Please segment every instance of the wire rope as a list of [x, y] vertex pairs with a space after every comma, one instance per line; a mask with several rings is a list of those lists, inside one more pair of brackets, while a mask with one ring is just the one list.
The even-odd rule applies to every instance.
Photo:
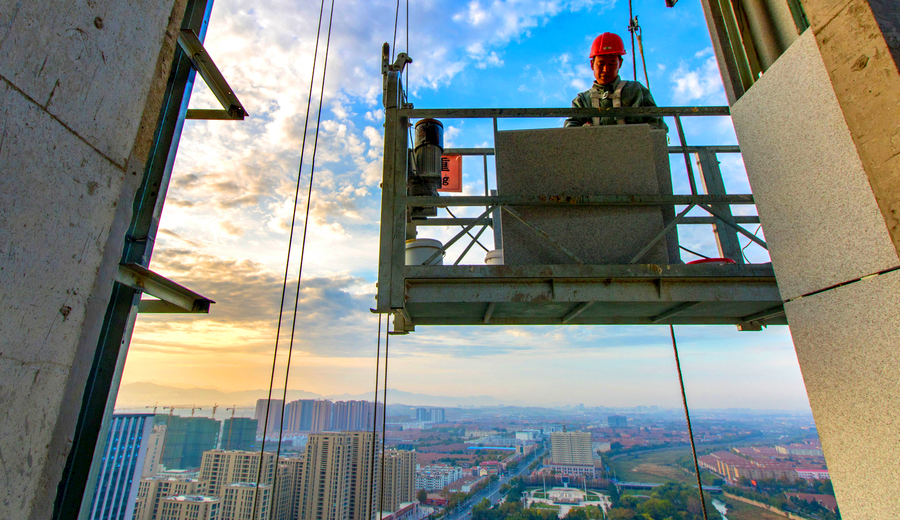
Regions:
[[394, 61], [394, 54], [395, 50], [397, 33], [399, 17], [400, 4], [400, 0], [397, 0], [396, 4], [395, 17], [394, 29], [392, 42], [391, 53], [391, 63], [395, 62]]
[[708, 520], [707, 511], [703, 491], [694, 439], [686, 396], [681, 367], [673, 325], [669, 323], [670, 335], [674, 352], [680, 387], [687, 425], [693, 460], [702, 510], [704, 520]]
[[[375, 456], [375, 448], [377, 436], [378, 399], [378, 390], [380, 362], [380, 346], [381, 334], [382, 314], [378, 313], [378, 326], [375, 375], [374, 406], [372, 429], [372, 439], [370, 453], [369, 490], [368, 519], [372, 519], [372, 509], [374, 502], [374, 478]], [[387, 418], [383, 417], [383, 421]]]
[[[251, 516], [253, 520], [257, 519], [259, 490], [265, 456], [265, 443], [273, 388], [284, 303], [289, 273], [290, 257], [293, 241], [293, 233], [296, 222], [296, 211], [299, 200], [299, 191], [301, 183], [303, 163], [315, 73], [315, 68], [321, 36], [321, 30], [324, 8], [324, 0], [322, 0], [317, 28], [317, 36], [313, 61], [304, 130], [301, 147], [300, 163], [298, 167], [298, 178], [295, 193], [282, 293], [277, 328], [272, 371], [269, 388], [257, 476]], [[282, 400], [278, 440], [273, 470], [272, 491], [277, 490], [278, 462], [282, 443], [286, 395], [296, 326], [296, 322], [307, 233], [309, 225], [309, 214], [314, 176], [315, 159], [320, 123], [325, 81], [327, 73], [327, 63], [333, 19], [334, 0], [332, 0], [329, 17], [329, 25], [325, 48], [320, 95], [311, 163], [310, 177], [300, 254], [300, 261], [293, 310], [291, 331]], [[270, 503], [268, 518], [271, 518], [275, 506]]]
[[383, 396], [382, 403], [384, 407], [384, 417], [382, 421], [382, 432], [380, 473], [379, 494], [379, 519], [383, 510], [384, 485], [385, 469], [384, 462], [385, 462], [386, 434], [386, 400], [388, 384], [388, 366], [390, 333], [388, 329], [385, 339], [385, 352], [384, 375]]

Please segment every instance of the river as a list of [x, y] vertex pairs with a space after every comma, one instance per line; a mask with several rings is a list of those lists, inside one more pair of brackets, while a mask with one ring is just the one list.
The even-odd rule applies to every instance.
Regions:
[[725, 514], [727, 511], [725, 503], [717, 499], [712, 499], [712, 503], [715, 508], [722, 516], [722, 520], [727, 520]]

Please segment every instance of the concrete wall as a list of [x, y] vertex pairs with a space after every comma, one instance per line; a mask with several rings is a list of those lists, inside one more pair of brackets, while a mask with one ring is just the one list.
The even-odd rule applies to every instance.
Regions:
[[[900, 457], [900, 377], [900, 351], [896, 350], [900, 329], [900, 270], [900, 259], [861, 154], [813, 32], [808, 29], [732, 107], [733, 120], [773, 262], [800, 365], [843, 517], [847, 520], [900, 517], [900, 476], [896, 462]], [[879, 127], [882, 132], [894, 131], [893, 125]], [[895, 105], [900, 92], [891, 93]]]
[[84, 385], [92, 361], [131, 214], [131, 207], [146, 161], [174, 49], [176, 32], [183, 16], [184, 2], [176, 0], [114, 1], [110, 0], [30, 2], [0, 0], [0, 155], [0, 406], [5, 411], [0, 422], [0, 518], [49, 519], [79, 411]]

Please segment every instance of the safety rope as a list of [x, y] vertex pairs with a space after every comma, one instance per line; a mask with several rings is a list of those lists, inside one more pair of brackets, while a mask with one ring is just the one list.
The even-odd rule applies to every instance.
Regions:
[[[322, 79], [310, 170], [306, 210], [301, 244], [300, 257], [292, 318], [292, 323], [282, 400], [278, 440], [273, 470], [272, 490], [277, 490], [278, 461], [282, 444], [286, 395], [296, 327], [303, 264], [308, 228], [315, 163], [326, 77], [334, 8], [334, 0], [331, 3], [323, 64]], [[295, 193], [282, 293], [277, 328], [272, 371], [270, 380], [257, 475], [251, 518], [256, 520], [258, 512], [259, 489], [265, 457], [265, 445], [278, 351], [284, 303], [286, 292], [297, 207], [302, 176], [302, 169], [314, 81], [314, 76], [321, 34], [321, 27], [324, 9], [324, 0], [321, 1], [316, 42], [309, 89], [307, 109], [301, 148], [301, 154]], [[270, 504], [268, 517], [271, 518], [276, 504]]]
[[[368, 519], [372, 519], [372, 509], [374, 502], [374, 478], [375, 456], [375, 448], [377, 436], [378, 396], [380, 349], [382, 314], [378, 313], [378, 328], [376, 358], [375, 380], [374, 401], [374, 407], [372, 427], [372, 440], [370, 454], [369, 491], [369, 496]], [[386, 417], [381, 418], [384, 422]]]
[[702, 510], [704, 520], [708, 520], [706, 504], [705, 503], [697, 456], [687, 401], [680, 362], [673, 325], [669, 323], [670, 334], [672, 342], [682, 397], [693, 459], [693, 460]]

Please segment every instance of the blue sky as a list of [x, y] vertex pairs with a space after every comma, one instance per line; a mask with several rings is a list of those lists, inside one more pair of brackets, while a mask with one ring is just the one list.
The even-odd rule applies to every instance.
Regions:
[[[208, 317], [139, 317], [123, 380], [238, 390], [263, 388], [268, 385], [293, 196], [299, 162], [319, 3], [279, 0], [253, 4], [219, 0], [214, 8], [205, 44], [251, 116], [243, 122], [187, 122], [162, 219], [153, 268], [218, 301]], [[382, 145], [380, 43], [392, 40], [395, 2], [337, 1], [323, 104], [309, 234], [289, 388], [326, 394], [359, 393], [372, 389], [377, 320], [367, 309], [374, 306]], [[392, 338], [391, 386], [401, 390], [438, 395], [486, 395], [541, 404], [629, 405], [681, 405], [667, 328], [661, 327], [421, 327], [411, 336]], [[592, 40], [599, 32], [616, 31], [627, 39], [628, 3], [620, 0], [454, 2], [426, 0], [409, 3], [410, 97], [416, 107], [564, 107], [593, 81], [586, 57]], [[743, 334], [729, 327], [677, 327], [689, 398], [694, 406], [808, 409], [808, 403], [787, 326]], [[726, 101], [699, 3], [683, 0], [672, 10], [661, 0], [636, 0], [633, 6], [642, 26], [651, 91], [660, 106], [723, 105]], [[693, 144], [733, 144], [736, 140], [728, 118], [685, 121], [688, 141]], [[491, 146], [490, 122], [446, 120], [446, 146]], [[708, 226], [681, 231], [682, 243], [705, 254], [715, 254], [715, 243]], [[721, 157], [727, 188], [735, 194], [749, 191], [738, 157]], [[484, 192], [480, 165], [466, 161], [465, 192]], [[214, 99], [199, 80], [192, 97], [192, 108], [214, 107]], [[672, 160], [676, 192], [687, 192], [683, 161]], [[405, 2], [400, 11], [398, 50], [405, 50]], [[752, 261], [768, 261], [764, 251], [753, 245], [746, 250]], [[312, 147], [310, 138], [303, 171], [305, 193]], [[314, 91], [318, 93], [323, 55], [319, 54]], [[621, 76], [631, 80], [630, 49]], [[280, 356], [276, 379], [283, 378], [286, 359]], [[534, 125], [557, 126], [560, 121], [542, 120]], [[296, 234], [302, 225], [302, 199]], [[501, 130], [517, 123], [500, 121]], [[484, 262], [473, 254], [467, 262]]]

